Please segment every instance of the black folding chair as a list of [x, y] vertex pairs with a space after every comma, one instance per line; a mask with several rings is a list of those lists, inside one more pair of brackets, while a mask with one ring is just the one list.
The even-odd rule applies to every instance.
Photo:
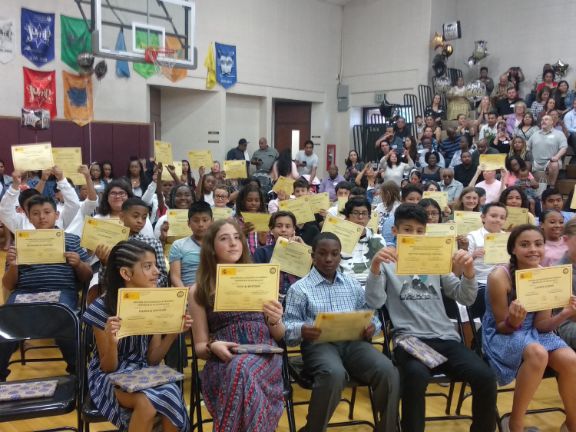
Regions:
[[[78, 318], [75, 313], [66, 306], [56, 303], [30, 303], [26, 304], [13, 304], [0, 306], [0, 343], [18, 343], [26, 340], [49, 339], [55, 339], [72, 342], [76, 353], [79, 352], [80, 339]], [[69, 374], [57, 376], [7, 382], [7, 385], [18, 383], [57, 380], [56, 392], [50, 397], [0, 402], [0, 422], [14, 421], [67, 414], [75, 410], [79, 389], [79, 380], [76, 374]], [[74, 427], [61, 427], [44, 431], [69, 430], [78, 430]], [[76, 355], [76, 371], [80, 370], [80, 356]]]

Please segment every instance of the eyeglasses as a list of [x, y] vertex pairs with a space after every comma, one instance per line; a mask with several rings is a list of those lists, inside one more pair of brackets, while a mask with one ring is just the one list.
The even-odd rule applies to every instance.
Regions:
[[127, 195], [128, 194], [124, 191], [119, 191], [121, 192], [111, 192], [110, 191], [109, 196], [114, 197], [126, 197]]
[[227, 199], [228, 197], [228, 195], [215, 195], [213, 196], [217, 199]]
[[351, 214], [352, 215], [356, 217], [368, 217], [369, 213], [366, 211], [362, 212], [356, 211], [352, 211]]
[[430, 212], [426, 212], [427, 216], [430, 217], [439, 217], [440, 215], [440, 213], [436, 211], [432, 211]]

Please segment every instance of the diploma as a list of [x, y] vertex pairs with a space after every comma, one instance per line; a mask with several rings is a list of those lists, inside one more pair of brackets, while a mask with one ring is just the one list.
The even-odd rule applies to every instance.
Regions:
[[481, 154], [479, 160], [480, 167], [484, 171], [488, 171], [497, 170], [505, 167], [505, 161], [507, 154]]
[[379, 225], [379, 215], [376, 211], [372, 210], [372, 211], [369, 223], [368, 223], [367, 227], [371, 229], [375, 234], [378, 233]]
[[[170, 165], [174, 166], [175, 170], [175, 174], [179, 180], [182, 175], [182, 161], [174, 161], [169, 164]], [[163, 166], [162, 175], [161, 180], [169, 182], [174, 180], [168, 170], [167, 166]]]
[[227, 219], [233, 216], [233, 211], [231, 208], [227, 207], [213, 207], [212, 210], [213, 220], [215, 221], [225, 219]]
[[356, 245], [360, 238], [364, 229], [362, 226], [340, 218], [331, 215], [327, 215], [321, 232], [330, 232], [336, 235], [340, 240], [342, 246], [341, 251], [347, 254], [352, 254]]
[[64, 176], [71, 179], [75, 185], [86, 185], [86, 179], [83, 174], [78, 173], [78, 169], [82, 164], [82, 152], [80, 147], [58, 147], [56, 148], [52, 148], [53, 159], [54, 165], [55, 165], [62, 169]]
[[462, 211], [454, 211], [454, 220], [457, 226], [457, 235], [466, 235], [472, 231], [479, 229], [483, 226], [480, 212]]
[[241, 213], [244, 223], [252, 223], [254, 226], [254, 231], [259, 232], [268, 232], [269, 230], [270, 214], [266, 213], [255, 213], [245, 212]]
[[423, 194], [423, 198], [427, 198], [432, 199], [438, 203], [442, 211], [448, 206], [448, 197], [447, 192], [431, 191], [424, 191]]
[[247, 178], [247, 170], [246, 161], [232, 160], [227, 160], [223, 162], [223, 167], [227, 179], [243, 179]]
[[365, 329], [370, 325], [374, 312], [370, 310], [361, 310], [349, 312], [321, 312], [317, 314], [314, 324], [314, 326], [320, 329], [321, 333], [316, 342], [334, 342], [360, 340]]
[[576, 209], [576, 183], [574, 186], [573, 195], [570, 206], [571, 209]]
[[119, 288], [118, 293], [117, 316], [121, 318], [121, 325], [117, 334], [118, 338], [135, 335], [171, 334], [182, 332], [187, 306], [188, 288]]
[[38, 171], [52, 168], [54, 165], [51, 143], [41, 143], [39, 144], [17, 145], [11, 147], [12, 158], [14, 167], [16, 170], [23, 171]]
[[505, 230], [509, 230], [514, 227], [520, 225], [529, 223], [529, 210], [525, 208], [511, 207], [507, 206], [507, 216], [506, 221], [504, 227]]
[[426, 226], [426, 236], [434, 236], [455, 237], [457, 234], [457, 225], [453, 221], [449, 223], [428, 223]]
[[103, 245], [112, 248], [121, 241], [129, 240], [130, 229], [122, 224], [106, 219], [99, 219], [88, 217], [85, 218], [80, 245], [80, 246], [94, 252], [98, 245]]
[[179, 238], [187, 237], [191, 235], [192, 231], [188, 225], [188, 209], [169, 209], [167, 212], [167, 220], [169, 224], [168, 237]]
[[297, 224], [302, 224], [316, 220], [314, 214], [312, 211], [309, 203], [308, 196], [301, 196], [301, 197], [294, 199], [279, 201], [279, 209], [283, 211], [288, 211], [293, 213], [296, 218]]
[[454, 237], [427, 236], [411, 235], [399, 235], [397, 239], [397, 260], [396, 273], [399, 275], [412, 275], [416, 274], [425, 275], [442, 275], [451, 273], [452, 269], [452, 258], [456, 241]]
[[201, 167], [208, 169], [212, 168], [213, 162], [212, 154], [210, 150], [198, 150], [196, 151], [190, 151], [188, 154], [189, 159], [190, 167], [194, 169], [198, 169]]
[[293, 184], [295, 180], [286, 177], [280, 176], [274, 185], [272, 189], [276, 192], [283, 191], [289, 196], [293, 193]]
[[272, 300], [278, 300], [279, 284], [279, 276], [280, 270], [278, 265], [272, 264], [242, 264], [230, 265], [218, 264], [217, 269], [216, 288], [214, 306], [214, 312], [261, 312], [263, 309], [263, 304]]
[[564, 307], [568, 305], [572, 294], [572, 265], [560, 265], [556, 266], [521, 270], [516, 270], [515, 275], [517, 299], [525, 308], [529, 312], [533, 312]]
[[66, 258], [64, 257], [65, 249], [65, 239], [63, 230], [55, 229], [40, 229], [38, 230], [16, 230], [15, 236], [17, 257], [17, 261], [19, 265], [26, 264], [45, 264], [66, 263]]
[[310, 207], [313, 213], [318, 213], [323, 210], [327, 210], [331, 207], [328, 192], [323, 192], [325, 193], [320, 193], [316, 194], [308, 195], [308, 199]]
[[161, 141], [155, 140], [154, 143], [154, 153], [155, 161], [164, 165], [168, 165], [172, 164], [173, 160], [172, 144], [168, 142]]
[[509, 263], [510, 257], [507, 251], [507, 244], [509, 233], [490, 233], [485, 236], [484, 247], [485, 254], [484, 255], [484, 264], [498, 264]]
[[338, 213], [340, 213], [343, 211], [348, 200], [348, 198], [346, 197], [338, 197], [337, 199], [338, 209]]
[[296, 242], [291, 242], [283, 237], [279, 237], [274, 248], [270, 263], [279, 265], [281, 271], [300, 277], [306, 276], [309, 272], [312, 265], [312, 259], [311, 255], [312, 251], [310, 246]]

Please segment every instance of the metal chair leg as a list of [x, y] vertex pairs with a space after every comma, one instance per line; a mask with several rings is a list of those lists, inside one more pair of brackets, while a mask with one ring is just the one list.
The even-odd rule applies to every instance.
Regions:
[[349, 405], [349, 411], [348, 418], [351, 420], [353, 420], [354, 416], [354, 410], [356, 398], [357, 387], [352, 387], [351, 397]]

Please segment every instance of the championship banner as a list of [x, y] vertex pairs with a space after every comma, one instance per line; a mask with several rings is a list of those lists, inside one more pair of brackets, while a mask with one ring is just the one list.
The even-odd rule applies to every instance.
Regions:
[[14, 19], [0, 19], [0, 63], [7, 63], [13, 60], [15, 53], [15, 34], [14, 36], [15, 23]]
[[[160, 45], [159, 35], [155, 33], [149, 33], [144, 30], [136, 30], [136, 47], [143, 50], [149, 47], [159, 47]], [[146, 79], [147, 79], [156, 74], [156, 67], [154, 64], [146, 63], [140, 63], [134, 62], [133, 67], [134, 71]]]
[[64, 117], [72, 121], [80, 126], [83, 126], [91, 122], [93, 118], [93, 105], [92, 82], [91, 76], [80, 76], [71, 74], [63, 70], [62, 72], [64, 87]]
[[237, 81], [237, 67], [236, 46], [220, 44], [221, 43], [215, 43], [216, 55], [216, 73], [217, 81], [226, 89], [227, 89], [234, 85]]
[[55, 71], [38, 71], [23, 67], [24, 85], [24, 108], [35, 110], [40, 109], [44, 109], [49, 111], [52, 118], [56, 117], [57, 113], [56, 106], [56, 96]]
[[[123, 60], [116, 60], [116, 75], [121, 78], [130, 78], [130, 71], [129, 66], [127, 61]], [[119, 32], [116, 43], [115, 48], [116, 51], [126, 51], [126, 46], [125, 42], [124, 33], [122, 29]]]
[[61, 14], [61, 60], [67, 65], [75, 71], [79, 71], [80, 67], [77, 61], [77, 58], [80, 53], [91, 52], [91, 36], [87, 24], [83, 19], [70, 17]]
[[32, 62], [35, 66], [40, 67], [54, 59], [54, 14], [38, 12], [23, 8], [21, 10], [21, 49], [22, 55]]

